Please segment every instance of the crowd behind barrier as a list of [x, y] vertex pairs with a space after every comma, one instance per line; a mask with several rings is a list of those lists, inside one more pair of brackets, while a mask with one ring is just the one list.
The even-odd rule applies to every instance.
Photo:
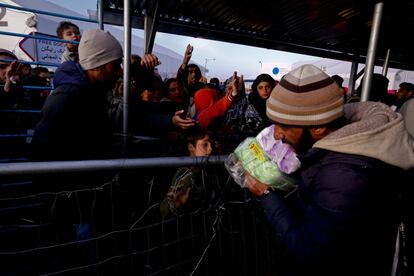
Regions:
[[[232, 274], [253, 275], [285, 275], [290, 265], [283, 262], [285, 256], [260, 204], [250, 193], [236, 185], [222, 165], [212, 166], [197, 165], [174, 168], [148, 168], [123, 171], [83, 172], [71, 172], [22, 176], [1, 176], [0, 181], [0, 215], [2, 223], [0, 231], [0, 274], [9, 275], [224, 275]], [[126, 147], [122, 147], [124, 136], [115, 134], [121, 132], [123, 119], [123, 84], [120, 67], [123, 52], [119, 44], [108, 32], [87, 29], [82, 35], [74, 23], [63, 21], [57, 29], [58, 39], [36, 36], [38, 38], [66, 43], [62, 63], [54, 73], [37, 65], [50, 66], [45, 63], [19, 61], [12, 52], [0, 48], [0, 162], [25, 160], [38, 161], [160, 157], [171, 156], [206, 156], [232, 153], [245, 138], [255, 136], [262, 130], [272, 124], [266, 112], [266, 102], [277, 83], [270, 75], [262, 74], [255, 79], [250, 93], [246, 93], [242, 76], [235, 72], [229, 73], [230, 77], [222, 82], [213, 77], [208, 84], [198, 65], [190, 63], [193, 47], [188, 45], [176, 77], [163, 81], [154, 69], [162, 62], [155, 55], [133, 56], [131, 60], [131, 72], [129, 114], [130, 127]], [[370, 100], [383, 102], [398, 112], [406, 102], [413, 101], [414, 84], [404, 82], [394, 97], [387, 93], [388, 79], [374, 75]], [[400, 256], [404, 265], [398, 269], [400, 274], [410, 273], [405, 259], [413, 254], [405, 245]], [[360, 99], [360, 89], [348, 97], [341, 88], [344, 101], [354, 102]], [[408, 228], [401, 238], [405, 244], [405, 233], [412, 231], [411, 222], [402, 226]], [[290, 193], [285, 195], [286, 203], [294, 200]], [[19, 35], [1, 31], [0, 35]], [[334, 77], [335, 81], [341, 86], [341, 78]]]

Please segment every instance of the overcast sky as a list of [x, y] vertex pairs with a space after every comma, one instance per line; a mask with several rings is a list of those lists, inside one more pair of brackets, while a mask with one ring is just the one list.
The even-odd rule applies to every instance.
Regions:
[[[237, 71], [241, 74], [245, 74], [245, 78], [253, 78], [258, 75], [262, 71], [271, 74], [274, 67], [282, 68], [281, 74], [271, 76], [279, 79], [283, 72], [283, 68], [289, 68], [291, 64], [300, 61], [304, 61], [321, 60], [319, 58], [260, 48], [197, 38], [180, 36], [162, 33], [157, 33], [155, 43], [170, 49], [182, 55], [188, 43], [194, 46], [193, 56], [193, 60], [204, 66], [207, 58], [208, 77], [218, 76], [221, 79], [230, 77], [233, 71]], [[87, 15], [87, 9], [96, 10], [96, 0], [48, 0], [82, 14]], [[144, 36], [142, 30], [137, 30], [133, 33], [142, 37]]]

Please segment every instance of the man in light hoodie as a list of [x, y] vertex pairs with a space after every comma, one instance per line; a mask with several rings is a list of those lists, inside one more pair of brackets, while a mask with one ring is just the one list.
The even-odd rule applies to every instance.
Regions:
[[282, 245], [286, 249], [287, 261], [281, 275], [391, 275], [398, 226], [400, 222], [399, 195], [402, 185], [412, 184], [406, 176], [408, 170], [414, 167], [414, 142], [407, 132], [401, 115], [394, 112], [387, 106], [381, 103], [373, 102], [355, 103], [343, 106], [343, 97], [334, 81], [320, 69], [312, 65], [304, 65], [285, 75], [274, 89], [267, 103], [267, 115], [275, 124], [274, 137], [292, 146], [299, 155], [302, 165], [301, 181], [295, 198], [290, 202], [279, 193], [248, 175], [248, 188], [255, 196], [260, 197], [263, 208]]

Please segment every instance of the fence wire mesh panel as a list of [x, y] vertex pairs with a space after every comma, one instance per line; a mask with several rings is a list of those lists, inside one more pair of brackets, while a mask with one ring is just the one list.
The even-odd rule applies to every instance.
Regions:
[[24, 179], [2, 177], [0, 187], [0, 214], [1, 218], [0, 239], [0, 275], [277, 275], [279, 257], [275, 237], [269, 228], [259, 203], [229, 179], [228, 175], [221, 166], [198, 168], [192, 168], [196, 185], [192, 186], [185, 204], [179, 208], [163, 212], [166, 196], [171, 190], [170, 185], [177, 168], [157, 170], [145, 169], [116, 173], [94, 173], [47, 175]]

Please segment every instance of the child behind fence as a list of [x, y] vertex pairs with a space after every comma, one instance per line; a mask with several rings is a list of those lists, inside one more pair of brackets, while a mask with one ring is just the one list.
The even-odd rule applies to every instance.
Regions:
[[[213, 186], [211, 180], [212, 175], [208, 174], [206, 169], [201, 167], [183, 167], [178, 169], [172, 180], [171, 185], [164, 199], [160, 205], [160, 209], [161, 215], [165, 217], [169, 214], [177, 214], [187, 209], [195, 209], [209, 203], [209, 199], [214, 195]], [[197, 157], [207, 157], [211, 155], [213, 149], [210, 135], [207, 131], [199, 129], [193, 129], [186, 138], [187, 148], [190, 156]]]

